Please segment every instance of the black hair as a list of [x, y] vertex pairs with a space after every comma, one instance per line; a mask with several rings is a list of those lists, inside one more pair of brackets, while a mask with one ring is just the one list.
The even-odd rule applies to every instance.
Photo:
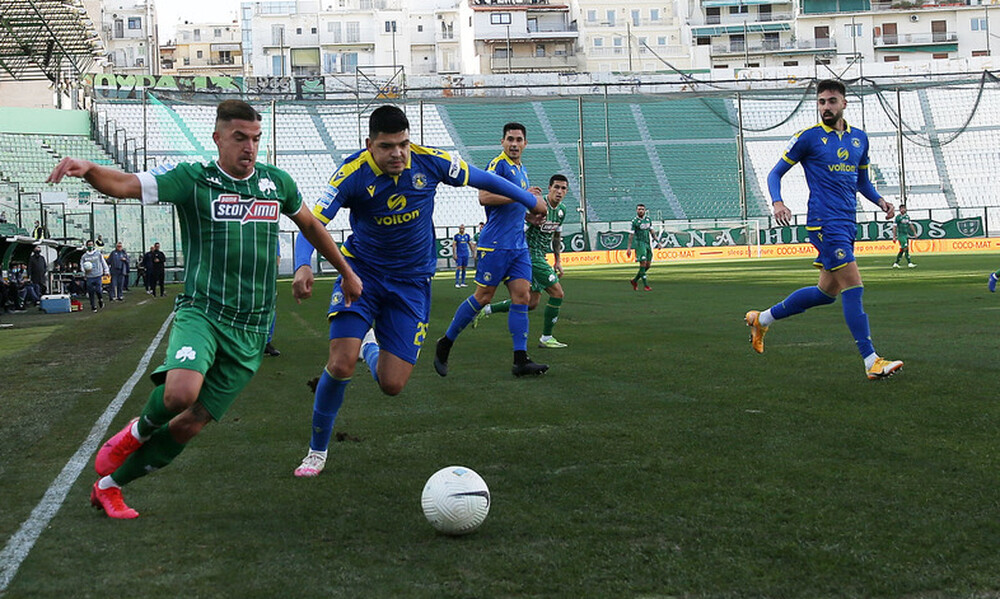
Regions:
[[846, 87], [841, 81], [832, 79], [821, 80], [817, 85], [817, 95], [827, 91], [835, 91], [846, 97]]
[[502, 137], [506, 137], [507, 132], [513, 130], [519, 130], [523, 133], [525, 138], [527, 137], [525, 125], [515, 122], [510, 122], [504, 125], [502, 133]]
[[566, 176], [557, 173], [550, 177], [548, 185], [551, 187], [555, 181], [559, 181], [566, 182], [568, 186], [568, 180]]
[[380, 133], [391, 134], [398, 133], [409, 129], [410, 127], [408, 120], [402, 109], [392, 105], [383, 105], [373, 111], [369, 119], [369, 139], [375, 139]]
[[260, 121], [262, 120], [260, 113], [253, 108], [250, 104], [240, 100], [225, 100], [218, 105], [217, 109], [216, 126], [221, 122], [229, 122], [233, 120]]

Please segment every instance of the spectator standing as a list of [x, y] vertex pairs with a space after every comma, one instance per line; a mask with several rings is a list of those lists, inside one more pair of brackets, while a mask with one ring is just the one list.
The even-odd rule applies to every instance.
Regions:
[[45, 258], [42, 254], [42, 246], [35, 246], [28, 262], [28, 273], [31, 284], [33, 284], [36, 292], [39, 297], [47, 293], [47, 262]]
[[40, 240], [48, 237], [48, 233], [44, 226], [41, 225], [39, 221], [35, 220], [34, 223], [34, 227], [32, 233], [32, 237], [36, 240]]
[[155, 296], [155, 288], [158, 283], [161, 297], [165, 296], [164, 286], [165, 280], [165, 263], [166, 259], [165, 255], [160, 249], [160, 245], [157, 241], [151, 249], [149, 262], [147, 270], [149, 279], [148, 289], [150, 294]]
[[129, 264], [129, 257], [127, 253], [123, 248], [122, 242], [117, 242], [115, 249], [109, 256], [109, 267], [111, 274], [111, 286], [110, 301], [123, 301], [123, 294], [128, 274]]
[[86, 280], [86, 289], [93, 313], [99, 309], [104, 307], [102, 291], [102, 278], [109, 273], [109, 267], [100, 250], [96, 248], [94, 240], [87, 240], [86, 245], [86, 250], [81, 259], [81, 264]]

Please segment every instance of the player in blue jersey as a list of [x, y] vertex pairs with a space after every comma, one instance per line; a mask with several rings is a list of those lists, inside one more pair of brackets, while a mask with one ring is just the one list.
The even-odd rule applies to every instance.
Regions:
[[[300, 477], [316, 476], [324, 467], [333, 425], [360, 353], [382, 391], [389, 396], [400, 393], [408, 381], [428, 329], [431, 288], [430, 282], [437, 266], [436, 242], [432, 218], [437, 184], [468, 185], [514, 198], [519, 204], [532, 208], [543, 205], [543, 200], [501, 178], [469, 165], [456, 154], [409, 143], [409, 122], [401, 109], [389, 105], [377, 108], [370, 117], [366, 148], [349, 156], [337, 170], [313, 210], [320, 221], [328, 224], [342, 207], [349, 209], [351, 234], [341, 248], [349, 264], [362, 281], [363, 293], [354, 303], [346, 303], [341, 278], [335, 283], [328, 313], [330, 324], [329, 358], [316, 386], [309, 453], [294, 473]], [[314, 280], [311, 265], [313, 249], [301, 235], [296, 241], [294, 290], [297, 298], [310, 297]]]
[[810, 241], [820, 253], [813, 264], [821, 269], [817, 285], [797, 290], [779, 303], [764, 311], [751, 310], [745, 314], [745, 322], [751, 329], [751, 345], [756, 352], [763, 353], [763, 338], [772, 322], [803, 312], [810, 307], [834, 303], [840, 293], [846, 323], [864, 360], [867, 378], [872, 380], [886, 378], [900, 369], [904, 362], [884, 359], [876, 353], [870, 335], [868, 319], [862, 303], [863, 284], [853, 251], [856, 232], [857, 193], [859, 192], [885, 212], [889, 220], [894, 216], [894, 206], [879, 195], [869, 178], [868, 137], [862, 130], [849, 126], [843, 116], [846, 105], [846, 89], [840, 81], [824, 79], [817, 86], [817, 103], [822, 122], [795, 135], [769, 176], [768, 183], [775, 218], [780, 225], [789, 225], [791, 212], [783, 203], [780, 191], [780, 180], [797, 162], [802, 164], [809, 189], [807, 224]]
[[465, 232], [465, 226], [460, 224], [458, 233], [453, 238], [456, 263], [455, 284], [455, 288], [467, 287], [465, 282], [466, 278], [466, 272], [470, 255], [471, 236]]
[[[512, 372], [515, 376], [542, 374], [548, 369], [547, 365], [534, 363], [527, 355], [528, 317], [532, 268], [525, 232], [525, 207], [504, 196], [480, 191], [480, 202], [486, 209], [487, 221], [481, 230], [477, 246], [476, 292], [460, 304], [445, 335], [437, 341], [434, 365], [437, 374], [447, 376], [450, 351], [459, 334], [492, 299], [499, 283], [506, 282], [512, 301], [508, 315], [508, 327], [513, 340], [514, 360]], [[507, 123], [503, 128], [501, 144], [504, 151], [490, 163], [488, 170], [517, 185], [520, 189], [541, 192], [540, 188], [530, 187], [527, 172], [521, 162], [523, 151], [527, 143], [525, 126], [519, 123]], [[547, 215], [548, 203], [542, 200], [534, 213], [540, 216]]]

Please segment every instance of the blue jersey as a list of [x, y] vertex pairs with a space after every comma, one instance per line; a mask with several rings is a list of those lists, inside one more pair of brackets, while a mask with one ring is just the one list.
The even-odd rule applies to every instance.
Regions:
[[456, 234], [453, 239], [456, 257], [463, 257], [468, 258], [470, 253], [470, 248], [471, 236], [466, 233], [464, 234]]
[[410, 159], [401, 175], [391, 176], [383, 173], [367, 150], [360, 151], [347, 158], [331, 179], [312, 211], [325, 224], [329, 223], [341, 207], [350, 209], [350, 225], [352, 233], [342, 246], [346, 255], [383, 273], [400, 278], [419, 278], [433, 275], [436, 268], [436, 253], [433, 214], [436, 187], [441, 182], [455, 186], [465, 186], [469, 180], [469, 167], [460, 157], [439, 149], [410, 144]]
[[[511, 202], [506, 204], [485, 207], [487, 220], [481, 231], [477, 247], [483, 249], [518, 249], [527, 248], [524, 229], [526, 209], [521, 203]], [[517, 185], [523, 190], [527, 190], [529, 186], [527, 171], [523, 165], [514, 164], [505, 153], [501, 153], [490, 164], [487, 170]]]
[[793, 136], [782, 157], [790, 166], [801, 162], [809, 190], [807, 226], [814, 227], [837, 222], [854, 224], [856, 220], [858, 181], [860, 172], [869, 168], [869, 139], [863, 130], [847, 125], [843, 133], [820, 123]]

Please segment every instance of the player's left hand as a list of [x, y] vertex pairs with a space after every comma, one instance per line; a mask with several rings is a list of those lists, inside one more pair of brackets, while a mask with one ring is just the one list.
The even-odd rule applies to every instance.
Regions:
[[302, 266], [295, 271], [292, 286], [293, 292], [293, 296], [296, 300], [300, 305], [302, 299], [307, 299], [311, 297], [314, 280], [313, 272], [311, 266]]
[[883, 198], [881, 201], [883, 210], [886, 214], [887, 220], [891, 220], [895, 214], [895, 208], [893, 204]]
[[560, 261], [556, 261], [553, 266], [553, 268], [559, 277], [563, 277], [563, 270]]

